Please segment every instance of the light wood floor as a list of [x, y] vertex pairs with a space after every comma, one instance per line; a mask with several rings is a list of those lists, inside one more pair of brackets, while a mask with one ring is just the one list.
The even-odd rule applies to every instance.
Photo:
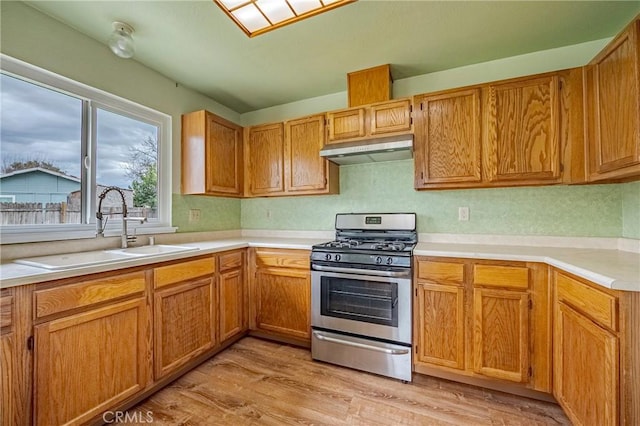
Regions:
[[533, 425], [571, 424], [560, 408], [556, 405], [415, 374], [413, 384], [404, 384], [395, 380], [322, 363], [312, 361], [308, 350], [251, 338], [245, 338], [222, 352], [132, 409], [128, 414], [152, 412], [154, 425], [278, 425], [286, 424], [319, 425]]

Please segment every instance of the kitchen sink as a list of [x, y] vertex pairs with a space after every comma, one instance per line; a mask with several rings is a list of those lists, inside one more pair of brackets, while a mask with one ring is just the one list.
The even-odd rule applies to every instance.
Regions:
[[89, 266], [131, 259], [131, 257], [123, 254], [113, 253], [106, 251], [94, 251], [92, 252], [73, 253], [20, 259], [13, 261], [16, 263], [52, 270], [57, 270]]
[[90, 266], [115, 262], [135, 258], [150, 257], [173, 253], [200, 250], [196, 247], [163, 245], [133, 247], [129, 248], [87, 252], [53, 255], [21, 259], [15, 260], [15, 263], [42, 268], [50, 270], [58, 270]]
[[179, 246], [167, 245], [147, 245], [149, 246], [133, 247], [122, 249], [107, 250], [104, 252], [114, 254], [139, 257], [144, 256], [160, 255], [180, 252], [200, 250], [196, 247]]

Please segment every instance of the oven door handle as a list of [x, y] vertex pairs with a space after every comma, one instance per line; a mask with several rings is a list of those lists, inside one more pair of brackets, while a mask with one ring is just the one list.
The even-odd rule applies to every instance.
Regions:
[[315, 337], [319, 340], [358, 348], [380, 352], [392, 355], [405, 355], [410, 352], [410, 348], [404, 349], [396, 349], [386, 348], [355, 342], [330, 337], [314, 331], [313, 333]]
[[410, 271], [388, 271], [374, 270], [354, 268], [346, 268], [329, 266], [319, 265], [312, 265], [312, 269], [315, 270], [327, 272], [347, 273], [354, 274], [361, 274], [365, 275], [386, 277], [401, 278], [406, 278], [411, 276]]

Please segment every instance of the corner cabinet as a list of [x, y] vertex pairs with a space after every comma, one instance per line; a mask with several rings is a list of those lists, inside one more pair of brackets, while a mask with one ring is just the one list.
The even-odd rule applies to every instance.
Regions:
[[567, 273], [554, 270], [553, 277], [555, 286], [554, 305], [554, 333], [553, 338], [554, 356], [553, 361], [554, 395], [573, 423], [577, 425], [637, 425], [640, 421], [640, 390], [637, 377], [640, 373], [640, 354], [638, 350], [640, 339], [640, 293], [615, 291], [603, 288]]
[[215, 115], [207, 111], [202, 110], [183, 115], [182, 120], [182, 194], [215, 195], [231, 197], [239, 197], [243, 195], [243, 153], [242, 128], [229, 121]]
[[151, 366], [150, 311], [146, 295], [146, 275], [144, 271], [140, 271], [36, 290], [34, 294], [35, 322], [34, 333], [35, 425], [82, 424], [96, 419], [100, 414], [142, 391], [152, 383]]
[[640, 175], [640, 19], [636, 19], [619, 35], [586, 67], [585, 80], [587, 139], [589, 180], [596, 181], [636, 177]]
[[330, 194], [339, 193], [339, 171], [338, 166], [321, 157], [320, 151], [324, 145], [325, 133], [323, 114], [290, 121], [250, 127], [245, 130], [245, 138], [246, 192], [247, 196], [272, 196]]
[[283, 123], [269, 124], [245, 128], [245, 164], [246, 176], [245, 189], [248, 196], [280, 195], [284, 193], [284, 136]]
[[309, 264], [310, 254], [308, 250], [262, 249], [262, 248], [252, 250], [252, 276], [250, 305], [252, 309], [251, 328], [255, 334], [278, 339], [305, 346], [310, 346], [310, 273]]
[[547, 302], [548, 290], [547, 269], [545, 265], [524, 263], [444, 258], [416, 257], [415, 292], [417, 311], [414, 317], [415, 371], [484, 386], [498, 388], [504, 385], [514, 389], [550, 392], [550, 350], [548, 345], [550, 321]]
[[217, 345], [217, 307], [216, 268], [215, 256], [158, 267], [154, 269], [154, 367], [156, 380], [165, 376]]

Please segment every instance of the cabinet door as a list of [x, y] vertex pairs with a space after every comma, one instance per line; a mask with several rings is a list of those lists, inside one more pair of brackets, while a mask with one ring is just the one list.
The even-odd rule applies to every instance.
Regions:
[[246, 155], [247, 161], [245, 162], [248, 179], [248, 190], [251, 195], [266, 195], [280, 193], [284, 192], [284, 156], [283, 123], [251, 127], [248, 131], [247, 143], [245, 147], [247, 152]]
[[215, 282], [213, 278], [206, 278], [195, 281], [190, 281], [156, 292], [154, 305], [155, 321], [155, 378], [158, 379], [174, 371], [181, 366], [214, 346], [215, 342], [216, 315]]
[[474, 362], [474, 371], [483, 375], [518, 382], [528, 382], [529, 360], [529, 293], [515, 291], [474, 288], [474, 326], [473, 330]]
[[145, 298], [138, 298], [63, 318], [35, 326], [35, 424], [40, 425], [58, 425], [70, 423], [77, 424], [84, 423], [142, 390], [150, 381], [150, 351], [148, 315]]
[[489, 96], [488, 139], [489, 154], [487, 158], [489, 178], [492, 181], [503, 181], [518, 182], [524, 184], [537, 181], [553, 181], [560, 177], [559, 146], [559, 112], [558, 79], [556, 75], [545, 77], [521, 80], [488, 86]]
[[397, 132], [408, 132], [412, 129], [411, 108], [411, 101], [407, 99], [397, 101], [380, 103], [371, 105], [370, 110], [370, 135], [376, 135]]
[[418, 308], [417, 341], [418, 348], [417, 353], [417, 362], [422, 363], [440, 365], [457, 369], [464, 370], [464, 334], [465, 323], [464, 306], [464, 291], [463, 287], [448, 285], [430, 284], [421, 282], [418, 286], [418, 297], [417, 304]]
[[308, 340], [310, 336], [310, 271], [279, 268], [259, 268], [256, 272], [256, 292], [257, 300], [256, 325], [258, 329], [286, 336]]
[[325, 127], [323, 114], [312, 117], [289, 121], [285, 125], [285, 172], [286, 180], [285, 191], [290, 192], [317, 192], [326, 188], [328, 183], [327, 171], [328, 167], [327, 160], [318, 155], [324, 144]]
[[2, 408], [0, 415], [0, 423], [4, 425], [10, 425], [14, 424], [14, 408], [15, 404], [13, 398], [16, 391], [13, 387], [14, 380], [13, 373], [13, 368], [15, 344], [13, 333], [0, 334], [0, 401]]
[[236, 335], [244, 330], [244, 324], [243, 317], [244, 307], [243, 274], [241, 269], [233, 269], [235, 270], [226, 271], [220, 274], [219, 290], [220, 296], [220, 318], [219, 322], [220, 334], [220, 341], [222, 342]]
[[[636, 21], [598, 56], [587, 69], [587, 123], [589, 140], [590, 172], [593, 178], [599, 174], [613, 171], [640, 163], [640, 78], [640, 46], [639, 35], [640, 20]], [[605, 177], [615, 177], [614, 174]]]
[[206, 189], [207, 193], [218, 193], [238, 196], [242, 194], [242, 136], [240, 127], [212, 114], [207, 114], [207, 133], [206, 142], [207, 146], [206, 179], [207, 185]]
[[365, 116], [365, 108], [353, 108], [353, 109], [331, 112], [326, 113], [328, 121], [328, 137], [327, 144], [335, 143], [354, 138], [364, 137], [366, 135]]
[[598, 326], [592, 321], [563, 303], [557, 303], [556, 308], [554, 350], [554, 394], [574, 424], [579, 425], [618, 425], [619, 346], [618, 337]]
[[428, 187], [432, 184], [440, 184], [470, 182], [479, 182], [481, 178], [481, 134], [480, 89], [470, 89], [416, 98], [416, 105], [419, 101], [420, 109], [416, 122], [415, 159], [416, 187]]

